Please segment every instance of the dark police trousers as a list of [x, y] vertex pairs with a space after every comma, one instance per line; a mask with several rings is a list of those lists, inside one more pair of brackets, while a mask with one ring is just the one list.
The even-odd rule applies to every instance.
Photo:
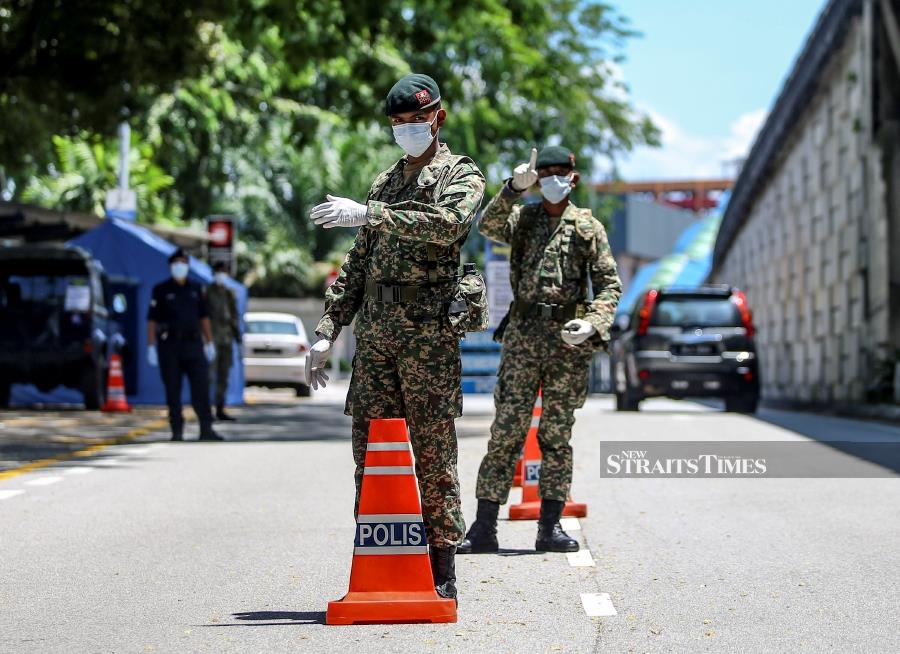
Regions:
[[183, 435], [182, 396], [182, 378], [187, 375], [190, 388], [191, 402], [198, 419], [201, 437], [211, 431], [212, 419], [209, 392], [209, 368], [200, 337], [181, 340], [170, 337], [158, 343], [158, 352], [160, 371], [165, 390], [171, 428], [173, 435]]

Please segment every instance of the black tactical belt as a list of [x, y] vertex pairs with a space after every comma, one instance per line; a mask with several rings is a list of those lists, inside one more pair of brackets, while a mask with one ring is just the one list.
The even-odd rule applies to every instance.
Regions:
[[510, 313], [513, 317], [520, 318], [535, 317], [547, 320], [570, 320], [578, 317], [584, 313], [582, 303], [575, 302], [563, 304], [545, 303], [535, 303], [516, 301], [512, 305]]
[[369, 279], [366, 283], [366, 297], [377, 302], [384, 303], [415, 303], [418, 299], [420, 287], [411, 285], [397, 285], [381, 284]]
[[201, 340], [201, 332], [198, 330], [182, 330], [176, 329], [164, 328], [160, 330], [162, 340], [177, 341], [188, 341]]

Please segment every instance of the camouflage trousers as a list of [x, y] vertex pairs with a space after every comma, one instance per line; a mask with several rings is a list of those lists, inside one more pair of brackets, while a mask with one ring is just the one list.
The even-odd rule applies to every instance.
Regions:
[[496, 412], [486, 455], [480, 465], [476, 489], [477, 498], [503, 503], [507, 501], [517, 461], [522, 452], [539, 389], [542, 393], [542, 412], [538, 432], [538, 440], [542, 455], [539, 488], [541, 498], [566, 501], [570, 490], [573, 460], [570, 442], [575, 410], [583, 406], [587, 391], [587, 377], [592, 353], [589, 347], [573, 347], [563, 344], [559, 334], [562, 323], [554, 322], [544, 323], [536, 320], [511, 321], [504, 335], [501, 362], [494, 394]]
[[458, 545], [462, 540], [465, 528], [461, 507], [457, 463], [457, 444], [454, 420], [461, 414], [461, 369], [458, 337], [441, 332], [430, 336], [419, 334], [399, 334], [390, 338], [358, 341], [346, 410], [353, 417], [352, 446], [355, 464], [356, 499], [355, 512], [358, 508], [368, 439], [369, 421], [374, 418], [406, 418], [415, 461], [415, 470], [418, 482], [428, 543], [439, 546]]
[[214, 361], [210, 366], [215, 392], [215, 401], [217, 406], [223, 406], [225, 401], [230, 371], [233, 364], [233, 352], [232, 343], [229, 339], [228, 343], [222, 342], [216, 342], [215, 346], [216, 350], [216, 357]]

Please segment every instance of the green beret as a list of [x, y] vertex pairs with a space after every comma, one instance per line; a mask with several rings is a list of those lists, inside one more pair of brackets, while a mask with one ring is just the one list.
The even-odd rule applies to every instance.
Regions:
[[440, 101], [440, 93], [437, 83], [429, 76], [422, 74], [409, 74], [401, 79], [390, 89], [385, 102], [385, 115], [409, 112], [432, 107]]
[[558, 165], [573, 168], [575, 164], [575, 157], [573, 153], [565, 147], [559, 146], [547, 146], [540, 151], [537, 158], [536, 165], [537, 169]]

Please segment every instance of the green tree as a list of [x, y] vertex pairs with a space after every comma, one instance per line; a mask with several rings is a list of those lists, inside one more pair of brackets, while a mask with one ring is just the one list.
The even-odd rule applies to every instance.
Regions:
[[[51, 208], [104, 215], [104, 204], [107, 191], [116, 186], [118, 171], [118, 144], [83, 134], [73, 138], [57, 136], [52, 139], [57, 158], [48, 173], [31, 179], [21, 196], [23, 200]], [[178, 224], [179, 213], [176, 205], [168, 205], [166, 200], [170, 197], [162, 192], [172, 187], [174, 179], [163, 172], [152, 160], [152, 149], [145, 143], [132, 146], [130, 153], [130, 186], [136, 193], [138, 214], [144, 222]]]
[[242, 3], [238, 0], [197, 0], [187, 3], [176, 0], [0, 0], [0, 125], [0, 171], [14, 177], [31, 171], [53, 158], [49, 146], [51, 134], [73, 135], [83, 130], [111, 135], [124, 110], [135, 116], [141, 116], [160, 89], [166, 89], [179, 79], [199, 75], [207, 60], [207, 49], [197, 38], [198, 25], [210, 20], [226, 20]]

